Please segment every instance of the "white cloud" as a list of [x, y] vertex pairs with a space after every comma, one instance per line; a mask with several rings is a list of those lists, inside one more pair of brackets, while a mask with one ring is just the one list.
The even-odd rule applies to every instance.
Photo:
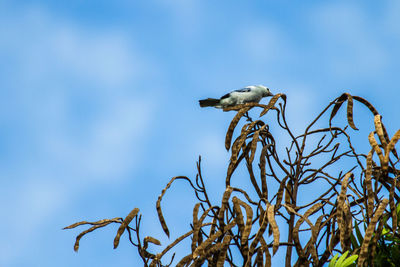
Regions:
[[4, 18], [10, 26], [4, 34], [7, 40], [4, 46], [14, 54], [12, 64], [16, 65], [19, 72], [17, 75], [24, 84], [15, 90], [20, 92], [15, 94], [14, 104], [21, 107], [14, 107], [10, 116], [22, 117], [35, 139], [31, 140], [41, 147], [39, 152], [62, 165], [66, 162], [95, 176], [100, 174], [113, 176], [117, 173], [121, 174], [133, 165], [132, 147], [140, 147], [148, 129], [148, 123], [154, 113], [159, 97], [148, 98], [149, 93], [134, 89], [143, 77], [151, 75], [150, 70], [159, 75], [158, 67], [148, 59], [139, 51], [135, 50], [134, 42], [129, 38], [127, 33], [83, 27], [74, 22], [56, 18], [38, 7], [21, 11], [21, 16]]
[[[15, 72], [9, 80], [9, 84], [18, 83], [10, 94], [13, 99], [1, 100], [8, 108], [8, 114], [0, 116], [0, 121], [12, 121], [10, 131], [25, 131], [20, 134], [30, 146], [26, 148], [15, 141], [18, 170], [8, 167], [0, 170], [0, 174], [10, 181], [6, 190], [13, 193], [11, 202], [9, 193], [0, 195], [0, 202], [5, 203], [9, 202], [6, 213], [16, 219], [16, 223], [3, 222], [2, 229], [7, 229], [12, 235], [7, 235], [0, 243], [1, 250], [7, 257], [0, 257], [3, 265], [8, 265], [24, 255], [29, 246], [37, 245], [39, 235], [45, 235], [43, 228], [49, 216], [65, 216], [66, 207], [86, 190], [93, 181], [105, 183], [124, 178], [137, 166], [141, 153], [145, 151], [147, 136], [160, 97], [147, 98], [151, 92], [138, 91], [135, 86], [144, 82], [139, 79], [151, 75], [151, 71], [159, 74], [158, 66], [154, 65], [151, 60], [135, 48], [134, 42], [126, 33], [107, 30], [92, 29], [54, 16], [39, 8], [22, 9], [18, 16], [1, 17], [0, 22], [9, 26], [1, 29], [2, 41], [0, 45], [0, 51], [10, 59], [9, 65]], [[17, 175], [16, 181], [10, 180]]]

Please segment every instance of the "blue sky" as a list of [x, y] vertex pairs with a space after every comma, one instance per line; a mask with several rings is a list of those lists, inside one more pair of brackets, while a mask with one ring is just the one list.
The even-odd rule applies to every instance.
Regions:
[[[141, 262], [135, 250], [124, 239], [117, 250], [112, 250], [112, 243], [117, 227], [111, 226], [82, 238], [79, 254], [73, 251], [74, 237], [84, 228], [73, 231], [61, 231], [62, 227], [77, 221], [125, 216], [134, 207], [139, 207], [143, 216], [143, 235], [163, 236], [155, 211], [155, 200], [172, 175], [194, 176], [197, 156], [203, 156], [203, 171], [213, 197], [219, 202], [229, 155], [224, 149], [225, 131], [233, 114], [211, 109], [200, 109], [196, 100], [207, 97], [218, 97], [230, 90], [253, 84], [265, 84], [275, 93], [282, 92], [288, 95], [288, 109], [291, 124], [299, 133], [307, 119], [344, 91], [369, 99], [383, 115], [391, 134], [398, 129], [400, 108], [398, 104], [399, 93], [400, 31], [400, 3], [393, 1], [329, 1], [211, 1], [189, 0], [129, 1], [0, 1], [0, 166], [0, 200], [3, 217], [0, 227], [0, 266], [140, 266]], [[187, 203], [187, 209], [181, 212], [165, 209], [167, 224], [181, 226], [171, 231], [174, 238], [188, 229], [194, 200], [184, 184], [175, 184], [172, 189], [180, 193], [175, 196], [167, 193], [166, 200], [174, 207], [182, 202]], [[356, 123], [363, 125], [362, 118], [356, 118]]]

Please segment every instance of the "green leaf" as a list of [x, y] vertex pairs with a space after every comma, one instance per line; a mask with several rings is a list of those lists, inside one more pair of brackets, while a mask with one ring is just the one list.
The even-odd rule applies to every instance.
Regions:
[[362, 245], [359, 245], [353, 233], [352, 233], [350, 237], [350, 239], [354, 249], [358, 248]]
[[384, 235], [390, 232], [390, 230], [389, 229], [385, 227], [386, 228], [383, 228], [381, 235]]
[[341, 267], [342, 265], [342, 264], [346, 258], [349, 252], [350, 251], [346, 251], [338, 260], [335, 265], [335, 267]]
[[339, 255], [340, 254], [336, 254], [331, 260], [328, 266], [329, 267], [334, 267], [336, 263], [337, 259]]
[[339, 267], [347, 267], [354, 263], [357, 260], [358, 256], [359, 255], [353, 255], [349, 257], [342, 263], [343, 264]]
[[364, 239], [362, 235], [361, 234], [360, 230], [357, 223], [356, 225], [355, 223], [355, 227], [357, 238], [359, 242], [359, 244], [362, 244]]

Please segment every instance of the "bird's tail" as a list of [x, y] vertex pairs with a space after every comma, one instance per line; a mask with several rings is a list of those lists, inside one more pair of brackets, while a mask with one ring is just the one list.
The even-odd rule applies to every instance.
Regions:
[[199, 100], [200, 107], [211, 107], [209, 106], [213, 107], [220, 104], [220, 100], [218, 99], [210, 98], [206, 98], [208, 99]]

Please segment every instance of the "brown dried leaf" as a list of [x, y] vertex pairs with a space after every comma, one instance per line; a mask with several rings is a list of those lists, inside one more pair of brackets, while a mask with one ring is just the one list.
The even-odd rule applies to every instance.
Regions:
[[229, 150], [231, 143], [233, 133], [239, 121], [245, 113], [249, 111], [251, 107], [245, 107], [241, 109], [240, 109], [231, 122], [228, 129], [225, 140], [225, 146], [227, 150]]
[[125, 218], [123, 222], [121, 224], [114, 239], [114, 248], [115, 250], [118, 246], [121, 235], [122, 235], [126, 228], [136, 215], [138, 214], [139, 210], [138, 208], [134, 208]]
[[358, 260], [358, 266], [364, 266], [364, 263], [368, 256], [368, 250], [369, 244], [375, 231], [375, 227], [377, 222], [381, 217], [389, 201], [388, 199], [383, 199], [380, 204], [369, 224], [365, 233], [364, 239], [360, 250], [360, 254]]

